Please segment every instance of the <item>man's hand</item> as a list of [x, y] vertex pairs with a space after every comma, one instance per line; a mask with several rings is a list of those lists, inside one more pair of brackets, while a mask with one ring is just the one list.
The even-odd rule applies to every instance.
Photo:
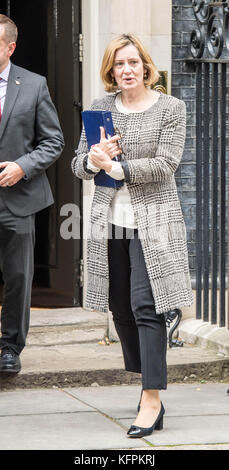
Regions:
[[15, 162], [5, 161], [7, 162], [1, 162], [0, 165], [0, 186], [3, 187], [12, 186], [14, 185], [21, 179], [25, 176], [25, 174], [21, 167]]

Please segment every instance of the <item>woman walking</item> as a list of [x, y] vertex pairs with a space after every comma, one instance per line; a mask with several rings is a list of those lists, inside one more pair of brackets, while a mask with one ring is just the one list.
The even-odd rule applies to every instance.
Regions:
[[149, 88], [158, 81], [159, 74], [152, 60], [139, 39], [132, 35], [123, 34], [112, 40], [106, 50], [102, 61], [101, 76], [107, 93], [104, 98], [95, 100], [90, 109], [111, 111], [114, 127], [118, 129], [117, 135], [107, 139], [102, 127], [100, 143], [88, 149], [84, 129], [72, 165], [73, 173], [80, 178], [90, 180], [102, 169], [116, 180], [123, 180], [123, 186], [118, 189], [96, 185], [91, 210], [87, 255], [88, 267], [88, 281], [86, 306], [104, 312], [111, 310], [122, 348], [126, 370], [142, 373], [142, 391], [136, 419], [128, 432], [128, 437], [141, 437], [151, 434], [154, 430], [163, 428], [164, 407], [160, 399], [160, 390], [167, 388], [166, 350], [167, 342], [165, 314], [173, 309], [191, 305], [193, 301], [188, 262], [186, 230], [176, 186], [174, 174], [178, 167], [183, 153], [186, 130], [186, 109], [184, 101]]

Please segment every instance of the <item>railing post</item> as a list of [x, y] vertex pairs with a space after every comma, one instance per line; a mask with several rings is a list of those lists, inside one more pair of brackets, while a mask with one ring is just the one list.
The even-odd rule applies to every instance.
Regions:
[[202, 190], [203, 168], [202, 161], [203, 157], [202, 140], [202, 64], [198, 62], [196, 69], [196, 90], [198, 90], [198, 100], [196, 100], [196, 199], [198, 202], [196, 206], [196, 318], [200, 319], [202, 315], [202, 225], [203, 221], [202, 200]]
[[203, 318], [205, 321], [209, 321], [209, 218], [210, 202], [209, 167], [210, 144], [209, 125], [210, 127], [209, 110], [210, 80], [210, 67], [209, 63], [204, 63], [203, 66], [204, 91], [203, 116], [203, 145], [204, 149], [203, 160], [203, 259], [203, 295]]
[[225, 326], [226, 306], [226, 80], [227, 64], [222, 63], [221, 66], [221, 80], [219, 90], [220, 108], [220, 155], [219, 178], [219, 190], [220, 206], [219, 241], [219, 264], [220, 268], [219, 279], [220, 284], [219, 301], [220, 314], [219, 321], [219, 326]]

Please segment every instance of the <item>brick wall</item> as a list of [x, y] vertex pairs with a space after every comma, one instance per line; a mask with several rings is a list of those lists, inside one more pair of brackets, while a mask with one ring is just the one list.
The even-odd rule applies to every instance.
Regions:
[[191, 0], [172, 0], [172, 81], [171, 94], [185, 101], [187, 110], [187, 127], [185, 147], [181, 163], [176, 173], [176, 179], [178, 190], [187, 230], [187, 235], [189, 258], [190, 271], [192, 279], [195, 280], [195, 236], [196, 214], [196, 153], [195, 148], [196, 144], [195, 131], [195, 100], [196, 96], [195, 79], [195, 74], [188, 71], [183, 61], [176, 61], [175, 59], [187, 58], [191, 56], [189, 48], [191, 30], [195, 29], [196, 23]]

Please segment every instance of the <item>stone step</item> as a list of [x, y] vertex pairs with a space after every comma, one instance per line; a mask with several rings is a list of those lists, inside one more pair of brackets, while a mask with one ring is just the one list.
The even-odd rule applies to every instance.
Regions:
[[64, 325], [56, 327], [58, 326], [41, 327], [31, 328], [28, 335], [26, 345], [31, 347], [34, 346], [45, 347], [49, 346], [62, 345], [97, 342], [104, 339], [105, 333], [105, 328], [96, 327], [92, 328], [87, 327], [83, 328], [75, 327], [74, 325], [70, 325], [66, 326]]
[[[96, 342], [63, 345], [63, 344], [52, 346], [29, 346], [24, 349], [21, 355], [22, 369], [19, 374], [2, 375], [0, 379], [0, 389], [30, 388], [39, 387], [90, 386], [96, 383], [100, 385], [137, 384], [141, 383], [140, 374], [125, 371], [124, 368], [122, 352], [120, 343], [115, 342], [108, 345]], [[182, 348], [168, 348], [167, 358], [169, 383], [180, 382], [212, 381], [229, 380], [229, 358], [206, 351], [198, 347], [185, 344]]]
[[[104, 336], [108, 336], [108, 329], [109, 331], [109, 338], [112, 340], [119, 341], [112, 319], [112, 314], [109, 314], [109, 317], [104, 313], [95, 312], [78, 308], [73, 308], [71, 309], [39, 310], [32, 310], [31, 315], [31, 319], [29, 333], [27, 339], [27, 346], [48, 346], [62, 344], [72, 344], [90, 342], [103, 340]], [[173, 337], [175, 338], [179, 330], [176, 330]]]
[[27, 339], [27, 346], [40, 346], [38, 347], [47, 346], [64, 345], [82, 343], [98, 342], [104, 338], [107, 330], [107, 316], [98, 312], [87, 311], [81, 308], [70, 308], [65, 309], [51, 309], [45, 310], [31, 309], [31, 316], [30, 327]]
[[90, 310], [84, 309], [80, 307], [75, 307], [71, 308], [47, 309], [31, 309], [30, 328], [39, 327], [63, 326], [72, 325], [76, 327], [82, 328], [87, 327], [106, 327], [107, 323], [107, 314]]
[[[82, 386], [90, 386], [96, 383], [100, 385], [141, 384], [141, 378], [140, 374], [125, 371], [121, 346], [119, 342], [105, 342], [101, 341], [106, 333], [107, 325], [107, 315], [78, 308], [70, 309], [40, 310], [31, 310], [31, 324], [26, 346], [21, 355], [22, 369], [19, 374], [4, 375], [0, 376], [0, 390], [6, 389], [47, 387]], [[168, 382], [184, 382], [229, 380], [229, 357], [214, 351], [207, 350], [195, 345], [184, 343], [183, 348], [168, 348], [167, 354], [168, 374]]]

